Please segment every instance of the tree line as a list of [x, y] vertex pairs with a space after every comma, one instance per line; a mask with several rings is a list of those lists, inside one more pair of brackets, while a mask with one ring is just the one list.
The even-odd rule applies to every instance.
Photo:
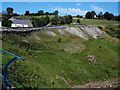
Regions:
[[[37, 18], [34, 17], [30, 18], [32, 21], [33, 26], [36, 27], [46, 26], [47, 24], [51, 23], [51, 25], [67, 24], [68, 24], [72, 23], [72, 19], [73, 19], [71, 15], [62, 16], [58, 16], [58, 12], [59, 14], [58, 10], [56, 10], [52, 13], [42, 11], [44, 10], [40, 10], [36, 13], [31, 13], [28, 11], [26, 11], [24, 15], [27, 16], [35, 16], [46, 15], [45, 17], [41, 17]], [[9, 7], [6, 9], [7, 13], [3, 14], [2, 26], [9, 27], [11, 26], [12, 21], [8, 20], [9, 18], [15, 16], [20, 16], [18, 14], [14, 13], [13, 14], [14, 9]], [[54, 15], [54, 17], [51, 17], [51, 19], [48, 15]]]
[[58, 15], [59, 11], [58, 13], [58, 10], [56, 10], [52, 13], [48, 12], [44, 12], [43, 10], [40, 10], [36, 13], [30, 13], [30, 11], [25, 11], [25, 14], [23, 15], [28, 16], [34, 16], [47, 15]]
[[32, 18], [32, 23], [34, 27], [38, 27], [45, 26], [50, 23], [52, 24], [50, 25], [59, 25], [68, 24], [72, 23], [72, 19], [73, 19], [71, 15], [67, 15], [62, 17], [62, 16], [55, 15], [54, 17], [50, 18], [49, 18], [48, 14], [46, 17], [34, 18]]
[[120, 21], [120, 15], [116, 16], [114, 16], [114, 14], [107, 12], [104, 13], [104, 14], [101, 12], [97, 15], [95, 11], [90, 11], [92, 12], [87, 12], [85, 16], [87, 19], [100, 19], [113, 20]]
[[[83, 18], [83, 16], [77, 15], [78, 16], [73, 16], [69, 15], [61, 16], [58, 15], [59, 11], [57, 10], [56, 9], [53, 13], [47, 12], [42, 11], [44, 10], [38, 10], [38, 12], [36, 13], [30, 13], [30, 11], [25, 11], [25, 12], [24, 16], [40, 16], [44, 15], [44, 17], [34, 18], [36, 17], [28, 18], [32, 20], [32, 23], [34, 27], [38, 27], [45, 26], [50, 23], [52, 24], [50, 25], [58, 25], [69, 24], [73, 22], [73, 17], [77, 17], [78, 19], [77, 18], [77, 23], [80, 23], [80, 18]], [[86, 19], [100, 19], [113, 20], [120, 21], [120, 15], [118, 16], [114, 16], [112, 13], [106, 12], [104, 14], [101, 12], [98, 14], [97, 15], [95, 11], [90, 11], [92, 12], [87, 12], [85, 16]], [[11, 26], [12, 21], [11, 21], [8, 19], [14, 16], [19, 16], [19, 14], [13, 12], [14, 10], [14, 9], [10, 7], [9, 6], [6, 10], [7, 13], [2, 13], [2, 26], [9, 27]], [[54, 15], [54, 16], [50, 18], [49, 14], [50, 15]]]

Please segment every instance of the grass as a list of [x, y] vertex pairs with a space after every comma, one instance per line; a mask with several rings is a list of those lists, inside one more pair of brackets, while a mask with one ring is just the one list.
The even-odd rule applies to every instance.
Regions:
[[116, 24], [120, 23], [120, 22], [111, 20], [99, 20], [87, 19], [83, 19], [80, 24], [95, 25], [104, 24]]
[[[66, 84], [60, 77], [64, 77], [70, 85], [77, 85], [85, 83], [91, 81], [97, 81], [106, 80], [112, 78], [118, 77], [118, 60], [114, 60], [114, 58], [118, 58], [118, 45], [112, 42], [103, 39], [99, 39], [83, 40], [75, 36], [59, 36], [55, 37], [46, 35], [44, 30], [41, 31], [33, 32], [26, 35], [11, 33], [12, 34], [8, 33], [7, 34], [3, 33], [3, 40], [2, 44], [4, 49], [14, 54], [16, 54], [20, 56], [26, 60], [24, 62], [19, 60], [16, 61], [10, 65], [9, 70], [9, 79], [13, 82], [12, 86], [15, 86], [19, 88], [30, 87], [35, 88], [33, 87], [40, 88], [64, 88], [68, 87]], [[96, 63], [91, 62], [85, 59], [86, 55], [94, 55], [96, 60]], [[5, 63], [12, 57], [8, 55], [6, 55], [8, 54], [3, 53], [3, 63]], [[40, 38], [39, 40], [35, 38], [35, 34], [36, 35]], [[61, 38], [61, 42], [57, 42], [59, 38]], [[71, 37], [75, 37], [76, 38], [71, 38]], [[68, 51], [64, 50], [67, 49]]]

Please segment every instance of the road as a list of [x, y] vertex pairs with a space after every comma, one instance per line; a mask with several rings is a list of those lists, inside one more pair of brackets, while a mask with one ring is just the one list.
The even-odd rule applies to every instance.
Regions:
[[98, 26], [102, 26], [115, 25], [120, 25], [120, 24], [110, 24], [96, 25], [92, 25], [78, 24], [72, 24], [68, 25], [56, 26], [51, 26], [37, 27], [28, 27], [24, 28], [26, 27], [22, 27], [18, 28], [20, 27], [16, 28], [0, 28], [0, 32], [25, 32], [36, 31], [44, 29], [55, 28], [62, 28], [72, 26], [95, 26], [93, 27]]

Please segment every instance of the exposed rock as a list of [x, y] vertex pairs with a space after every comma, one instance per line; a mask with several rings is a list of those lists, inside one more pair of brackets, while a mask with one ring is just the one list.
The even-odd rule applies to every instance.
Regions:
[[115, 78], [110, 80], [104, 81], [96, 81], [94, 82], [92, 81], [88, 83], [86, 83], [83, 85], [75, 85], [71, 88], [105, 88], [103, 89], [107, 88], [111, 90], [114, 90], [109, 88], [115, 88], [119, 87], [119, 79], [117, 78]]
[[81, 32], [80, 28], [74, 27], [69, 27], [65, 29], [65, 31], [71, 34], [81, 37], [85, 39], [88, 39], [86, 34], [82, 31]]
[[91, 36], [96, 39], [99, 34], [103, 34], [103, 33], [99, 28], [95, 27], [91, 27], [93, 26], [89, 27], [86, 27], [83, 29], [85, 33], [90, 35]]
[[95, 57], [94, 55], [87, 55], [85, 58], [89, 61], [96, 63], [94, 62], [96, 62]]
[[[104, 31], [100, 31], [102, 30], [95, 26], [86, 26], [84, 27], [67, 27], [63, 29], [60, 29], [60, 28], [55, 31], [57, 31], [62, 35], [72, 34], [82, 38], [88, 40], [92, 38], [95, 38], [96, 39], [101, 37], [101, 35], [106, 34]], [[57, 34], [52, 31], [49, 30], [45, 32], [48, 33], [46, 34], [53, 36], [57, 36]]]
[[23, 40], [20, 42], [29, 43], [29, 41], [25, 40]]
[[66, 34], [64, 30], [58, 29], [58, 32], [61, 34]]
[[33, 35], [34, 38], [40, 40], [40, 39], [37, 35]]
[[54, 32], [50, 31], [46, 31], [46, 34], [53, 36], [57, 36]]

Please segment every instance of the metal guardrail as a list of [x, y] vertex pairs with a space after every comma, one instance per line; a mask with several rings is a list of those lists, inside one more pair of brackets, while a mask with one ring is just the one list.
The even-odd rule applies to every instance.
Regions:
[[50, 26], [36, 27], [22, 27], [8, 28], [1, 28], [1, 31], [33, 31], [31, 30], [35, 31], [33, 30], [38, 30], [50, 28], [61, 28], [71, 26], [85, 26], [85, 24], [69, 24], [71, 25], [67, 25], [57, 26]]
[[23, 61], [25, 60], [17, 55], [15, 55], [2, 49], [0, 49], [1, 51], [6, 53], [14, 57], [8, 61], [5, 65], [3, 71], [3, 76], [1, 73], [0, 76], [4, 79], [4, 83], [3, 86], [4, 90], [7, 90], [7, 87], [10, 82], [7, 78], [8, 75], [7, 74], [8, 67], [11, 63], [17, 59], [23, 60]]
[[67, 25], [55, 26], [50, 26], [36, 27], [21, 27], [7, 28], [1, 28], [0, 31], [24, 31], [22, 32], [27, 31], [35, 31], [43, 29], [52, 28], [60, 28], [72, 26], [99, 26], [103, 25], [101, 26], [114, 25], [120, 25], [120, 24], [105, 24], [97, 25], [93, 25], [79, 24], [69, 24], [71, 25]]

